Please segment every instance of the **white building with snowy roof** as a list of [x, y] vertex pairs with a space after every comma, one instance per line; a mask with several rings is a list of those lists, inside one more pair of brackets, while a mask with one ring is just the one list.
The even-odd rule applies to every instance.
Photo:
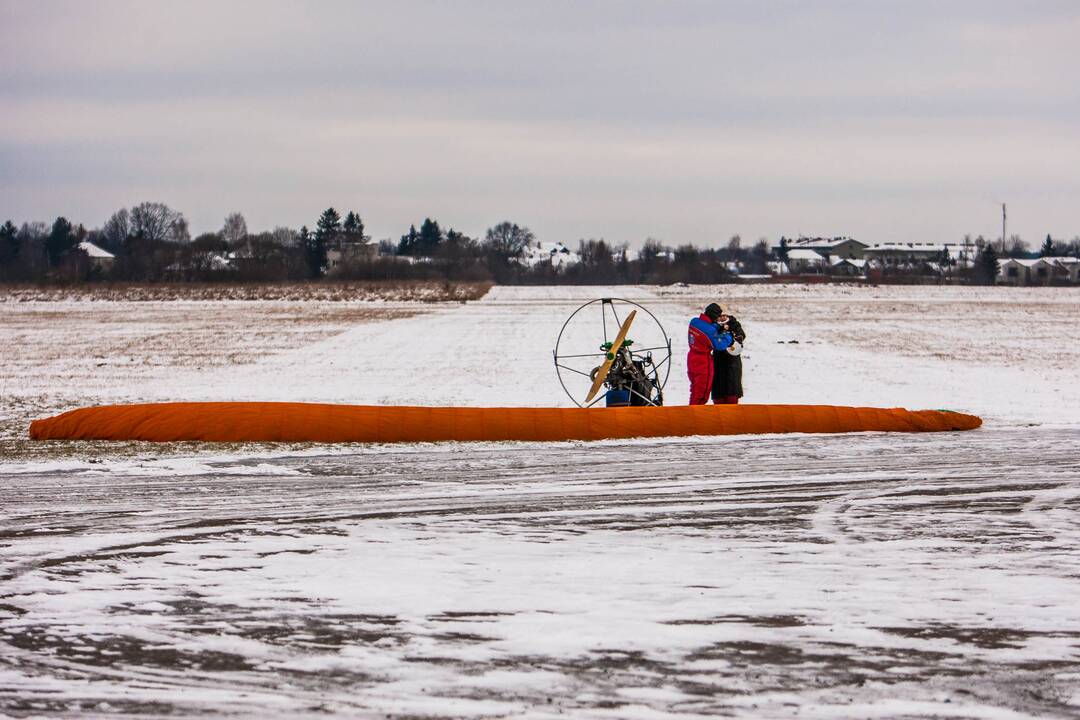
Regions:
[[795, 249], [789, 249], [787, 253], [787, 266], [792, 274], [819, 274], [823, 273], [827, 262], [826, 257], [812, 249], [800, 248]]
[[775, 275], [786, 275], [791, 274], [789, 266], [784, 261], [767, 261], [766, 266], [770, 274]]
[[862, 258], [867, 244], [849, 237], [820, 238], [801, 237], [797, 239], [785, 239], [789, 254], [793, 250], [812, 250], [826, 260], [831, 256], [853, 259]]
[[547, 263], [555, 267], [561, 267], [575, 264], [580, 261], [579, 255], [568, 248], [561, 242], [538, 242], [531, 244], [524, 249], [519, 259], [521, 263], [530, 266], [534, 266]]
[[92, 267], [101, 270], [107, 270], [112, 267], [115, 257], [113, 254], [94, 244], [88, 241], [83, 241], [78, 244], [78, 249], [85, 253], [89, 259]]
[[919, 241], [903, 242], [889, 242], [875, 243], [867, 247], [864, 253], [864, 257], [880, 267], [898, 267], [927, 263], [939, 263], [946, 259], [950, 262], [962, 267], [970, 267], [983, 246], [966, 240], [962, 242], [923, 242]]
[[1069, 282], [1075, 284], [1080, 283], [1080, 258], [1074, 257], [1052, 257], [1043, 259], [1049, 261], [1061, 271], [1058, 277], [1064, 277]]
[[867, 265], [867, 261], [863, 258], [848, 258], [844, 257], [830, 256], [829, 261], [829, 272], [833, 275], [851, 276], [853, 277], [865, 275]]
[[1018, 286], [1075, 283], [1080, 282], [1080, 259], [1071, 257], [1046, 257], [1034, 259], [1010, 258], [999, 261], [998, 283]]
[[949, 254], [947, 246], [941, 243], [921, 242], [889, 242], [885, 243], [877, 243], [865, 249], [864, 257], [883, 268], [896, 267], [909, 267], [921, 264], [940, 261]]

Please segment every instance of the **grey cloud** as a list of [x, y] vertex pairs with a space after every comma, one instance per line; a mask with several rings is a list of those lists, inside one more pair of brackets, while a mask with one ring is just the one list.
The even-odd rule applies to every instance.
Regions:
[[[536, 224], [560, 235], [632, 235], [648, 220], [654, 233], [675, 241], [697, 239], [687, 213], [715, 213], [743, 234], [812, 229], [807, 218], [839, 228], [848, 222], [879, 234], [903, 235], [908, 206], [918, 200], [922, 217], [937, 218], [943, 233], [984, 228], [956, 213], [980, 214], [981, 195], [1024, 197], [1036, 215], [1080, 233], [1076, 202], [1063, 209], [1055, 193], [1071, 184], [1060, 168], [1080, 162], [1080, 90], [1072, 75], [1080, 64], [1080, 10], [1075, 3], [657, 2], [473, 3], [233, 2], [0, 2], [0, 106], [6, 108], [0, 129], [0, 212], [17, 218], [63, 209], [94, 176], [136, 194], [149, 185], [199, 223], [218, 223], [222, 212], [241, 206], [252, 225], [298, 224], [338, 197], [360, 208], [379, 231], [390, 235], [403, 220], [439, 210], [471, 219], [537, 207]], [[51, 199], [37, 189], [52, 179], [62, 186]], [[646, 217], [629, 205], [652, 203]]]

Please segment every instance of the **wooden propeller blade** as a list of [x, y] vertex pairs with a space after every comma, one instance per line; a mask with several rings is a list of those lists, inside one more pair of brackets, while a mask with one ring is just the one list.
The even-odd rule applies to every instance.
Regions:
[[587, 403], [591, 401], [603, 384], [618, 352], [620, 350], [628, 332], [630, 326], [636, 314], [636, 310], [632, 310], [621, 325], [619, 332], [611, 347], [610, 354], [611, 358], [606, 360], [601, 366], [595, 378], [592, 386], [585, 401]]

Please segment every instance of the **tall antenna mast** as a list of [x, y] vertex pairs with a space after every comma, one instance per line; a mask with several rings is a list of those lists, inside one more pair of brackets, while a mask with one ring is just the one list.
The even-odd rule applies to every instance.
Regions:
[[1006, 204], [1002, 202], [1002, 233], [1001, 248], [1001, 252], [1004, 256], [1005, 251], [1006, 233]]

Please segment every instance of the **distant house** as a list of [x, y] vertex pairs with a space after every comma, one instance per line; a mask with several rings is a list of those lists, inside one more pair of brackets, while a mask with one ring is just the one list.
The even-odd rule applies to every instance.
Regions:
[[1032, 280], [1032, 267], [1041, 261], [1036, 260], [1012, 258], [1008, 258], [999, 262], [999, 272], [997, 280], [998, 284], [1005, 284], [1019, 286], [1025, 286], [1031, 284]]
[[169, 276], [175, 279], [190, 279], [191, 276], [209, 272], [225, 273], [235, 271], [240, 267], [248, 266], [253, 262], [249, 253], [242, 251], [222, 254], [213, 252], [193, 252], [185, 260], [172, 263], [164, 268]]
[[549, 264], [556, 268], [575, 264], [581, 260], [578, 254], [573, 252], [561, 242], [538, 242], [528, 245], [522, 252], [519, 260], [523, 265], [534, 266], [542, 264]]
[[792, 273], [787, 263], [780, 261], [768, 261], [766, 264], [769, 273], [773, 275], [787, 275]]
[[878, 243], [866, 248], [864, 254], [865, 258], [881, 268], [891, 268], [912, 267], [924, 264], [937, 263], [944, 257], [951, 257], [950, 249], [947, 245], [939, 243], [919, 242], [892, 242], [888, 243]]
[[997, 283], [1020, 286], [1076, 283], [1080, 282], [1080, 259], [1069, 257], [1045, 257], [1036, 259], [1028, 259], [1008, 258], [1000, 261]]
[[822, 238], [811, 238], [801, 237], [794, 240], [787, 240], [787, 246], [790, 257], [791, 250], [812, 250], [822, 258], [837, 257], [849, 259], [856, 259], [863, 258], [867, 244], [848, 237]]
[[950, 262], [959, 267], [965, 267], [969, 268], [974, 266], [976, 258], [983, 247], [985, 247], [985, 243], [973, 242], [966, 238], [963, 242], [946, 242], [941, 244], [942, 248], [948, 256]]
[[1080, 258], [1072, 257], [1053, 257], [1044, 259], [1049, 261], [1060, 270], [1059, 274], [1055, 275], [1056, 278], [1063, 278], [1068, 282], [1074, 284], [1080, 283]]
[[814, 250], [810, 249], [798, 248], [800, 249], [789, 249], [787, 255], [787, 265], [791, 274], [823, 274], [826, 267], [826, 258]]
[[211, 270], [220, 271], [232, 270], [232, 265], [227, 256], [215, 253], [210, 253], [208, 256], [208, 263]]
[[78, 244], [78, 248], [86, 254], [89, 259], [91, 267], [100, 271], [106, 271], [111, 268], [115, 260], [115, 256], [102, 248], [88, 241], [83, 241]]
[[833, 275], [856, 277], [865, 275], [867, 263], [866, 259], [859, 258], [831, 257], [829, 261], [829, 273]]
[[379, 245], [370, 242], [370, 237], [352, 233], [340, 233], [327, 244], [327, 275], [333, 275], [343, 271], [350, 264], [361, 262], [369, 262], [375, 260], [379, 254]]

